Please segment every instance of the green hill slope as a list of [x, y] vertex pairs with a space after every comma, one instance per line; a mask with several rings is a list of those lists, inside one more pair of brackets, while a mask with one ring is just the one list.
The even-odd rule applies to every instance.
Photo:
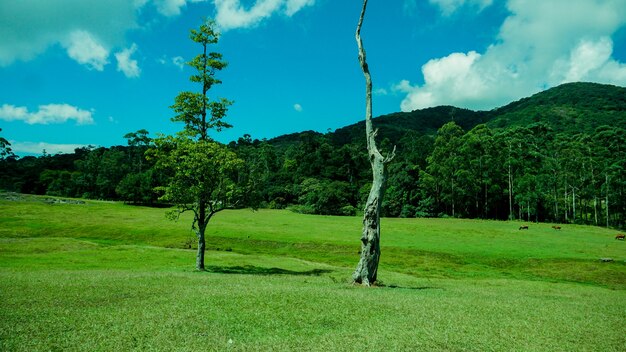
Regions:
[[536, 94], [494, 110], [488, 113], [489, 126], [500, 128], [527, 125], [538, 122], [542, 122], [559, 132], [591, 132], [596, 128], [603, 125], [618, 126], [626, 126], [626, 88], [593, 83], [568, 83]]

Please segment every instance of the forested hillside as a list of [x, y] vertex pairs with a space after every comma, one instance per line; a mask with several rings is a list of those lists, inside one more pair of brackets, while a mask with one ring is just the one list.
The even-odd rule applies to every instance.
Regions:
[[[503, 219], [512, 218], [536, 221], [573, 222], [623, 227], [626, 211], [626, 88], [589, 83], [573, 83], [559, 86], [491, 111], [473, 111], [446, 106], [380, 116], [374, 120], [383, 152], [397, 146], [397, 155], [389, 170], [388, 188], [383, 209], [385, 216], [422, 217], [461, 217]], [[311, 131], [291, 134], [268, 140], [257, 140], [247, 135], [228, 145], [245, 161], [241, 179], [252, 180], [258, 202], [262, 207], [287, 208], [306, 213], [341, 215], [356, 214], [361, 207], [369, 189], [371, 173], [366, 157], [364, 123], [360, 122], [325, 134]], [[158, 195], [153, 189], [164, 183], [164, 175], [154, 171], [153, 162], [145, 159], [144, 152], [153, 146], [146, 130], [127, 134], [128, 145], [105, 148], [81, 148], [73, 154], [17, 158], [13, 156], [3, 157], [0, 174], [0, 188], [11, 191], [62, 196], [123, 200], [131, 203], [158, 204]]]
[[626, 126], [626, 88], [593, 83], [571, 83], [562, 85], [520, 100], [489, 112], [489, 126], [499, 128], [528, 125], [532, 123], [541, 122], [558, 132], [579, 133], [577, 132], [593, 133], [596, 128], [604, 125], [620, 127]]

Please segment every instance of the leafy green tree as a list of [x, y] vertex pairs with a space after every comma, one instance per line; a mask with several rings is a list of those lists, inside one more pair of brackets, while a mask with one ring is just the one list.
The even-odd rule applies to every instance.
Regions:
[[494, 144], [493, 134], [487, 125], [479, 124], [462, 137], [462, 144], [460, 150], [462, 156], [460, 160], [464, 168], [463, 172], [459, 172], [459, 181], [465, 197], [465, 203], [466, 215], [473, 217], [487, 218], [491, 207], [494, 201], [493, 197], [501, 192], [498, 182], [498, 150]]
[[159, 187], [159, 173], [155, 172], [152, 168], [139, 173], [135, 172], [128, 173], [118, 184], [114, 190], [121, 200], [136, 204], [152, 205], [158, 201], [154, 188]]
[[588, 220], [588, 216], [587, 211], [584, 207], [586, 201], [592, 197], [593, 192], [589, 190], [591, 183], [595, 176], [591, 170], [595, 169], [594, 162], [587, 153], [585, 136], [580, 134], [567, 136], [567, 143], [561, 151], [562, 155], [562, 192], [564, 196], [563, 200], [565, 213], [565, 219], [568, 221], [581, 223]]
[[105, 150], [100, 160], [96, 182], [98, 198], [105, 199], [116, 199], [116, 188], [129, 171], [129, 166], [127, 162], [128, 158], [125, 151], [120, 147], [112, 147], [112, 148]]
[[428, 158], [428, 166], [426, 170], [425, 180], [430, 186], [440, 209], [447, 212], [454, 217], [456, 216], [459, 189], [459, 173], [461, 170], [461, 150], [463, 131], [455, 122], [448, 122], [439, 129], [434, 144], [434, 148], [432, 153]]
[[243, 167], [238, 174], [237, 183], [242, 190], [246, 198], [245, 202], [250, 205], [255, 205], [263, 203], [267, 198], [267, 191], [272, 182], [271, 178], [278, 168], [277, 164], [275, 151], [273, 146], [264, 141], [255, 140], [253, 141], [250, 135], [246, 134], [235, 142], [231, 142], [228, 147], [235, 152], [239, 158], [243, 160]]
[[127, 149], [126, 147], [127, 163], [126, 169], [129, 171], [119, 182], [115, 189], [117, 195], [122, 201], [138, 204], [154, 204], [157, 200], [157, 196], [154, 190], [163, 180], [160, 179], [160, 174], [154, 171], [154, 164], [147, 162], [145, 154], [152, 144], [152, 138], [149, 137], [149, 132], [143, 128], [135, 132], [128, 133], [123, 137], [127, 139]]
[[419, 167], [408, 162], [394, 162], [389, 169], [389, 185], [385, 194], [385, 200], [382, 206], [384, 215], [390, 217], [415, 217], [420, 198], [420, 194], [418, 186], [420, 182], [419, 177], [420, 172]]
[[173, 218], [177, 218], [181, 214], [188, 211], [193, 213], [192, 228], [197, 235], [198, 243], [196, 262], [196, 270], [204, 270], [205, 266], [204, 260], [206, 243], [205, 232], [210, 219], [220, 211], [240, 205], [244, 193], [236, 187], [237, 174], [243, 162], [236, 154], [210, 138], [209, 131], [214, 129], [218, 131], [231, 126], [223, 120], [231, 102], [222, 98], [215, 100], [209, 99], [207, 93], [213, 85], [221, 83], [215, 74], [227, 66], [220, 53], [208, 52], [209, 46], [217, 43], [219, 36], [212, 21], [206, 21], [196, 30], [191, 30], [190, 39], [201, 46], [202, 52], [187, 64], [197, 71], [190, 77], [191, 81], [200, 85], [200, 93], [186, 91], [179, 94], [171, 108], [176, 114], [171, 120], [185, 124], [183, 130], [176, 136], [163, 136], [155, 140], [155, 148], [147, 154], [156, 161], [156, 168], [171, 177], [166, 185], [158, 188], [162, 195], [160, 199], [176, 205], [176, 209], [168, 214]]
[[351, 187], [347, 182], [341, 181], [333, 181], [321, 180], [313, 178], [306, 178], [301, 185], [301, 193], [299, 199], [299, 203], [311, 210], [311, 213], [325, 215], [353, 215], [352, 212], [346, 213], [347, 208], [352, 206], [353, 202], [351, 198], [354, 193]]
[[569, 141], [566, 137], [570, 137], [567, 135], [557, 134], [545, 154], [544, 165], [544, 170], [545, 172], [543, 176], [544, 190], [544, 198], [551, 198], [552, 206], [550, 211], [552, 211], [551, 219], [556, 222], [561, 222], [565, 220], [561, 216], [561, 212], [564, 208], [561, 199], [561, 192], [564, 175], [566, 171], [565, 159], [563, 157]]
[[[0, 161], [10, 157], [14, 156], [13, 151], [12, 153], [11, 145], [8, 140], [2, 137], [0, 137]], [[1, 127], [0, 129], [0, 133], [2, 131]]]
[[149, 136], [149, 132], [145, 129], [141, 129], [135, 132], [127, 133], [124, 137], [127, 141], [129, 148], [128, 154], [132, 165], [133, 172], [142, 173], [144, 165], [145, 156], [144, 155], [149, 147], [152, 140]]
[[601, 186], [604, 197], [604, 215], [607, 227], [618, 224], [624, 220], [619, 218], [624, 215], [624, 196], [626, 177], [626, 149], [624, 146], [626, 143], [626, 130], [618, 127], [602, 126], [596, 129], [594, 136], [594, 140], [598, 148], [599, 164], [601, 172], [601, 177], [605, 180]]
[[518, 186], [515, 199], [518, 204], [521, 219], [525, 209], [527, 222], [533, 220], [538, 221], [541, 214], [543, 205], [542, 201], [544, 188], [543, 183], [544, 179], [543, 176], [545, 172], [544, 168], [546, 155], [552, 134], [552, 130], [546, 125], [542, 123], [536, 123], [529, 125], [524, 136], [520, 159], [522, 170], [521, 176], [518, 179]]
[[518, 192], [520, 179], [524, 174], [524, 161], [527, 154], [526, 143], [530, 131], [524, 127], [516, 126], [499, 132], [494, 136], [496, 145], [500, 145], [502, 150], [501, 161], [501, 175], [505, 175], [505, 186], [507, 198], [508, 210], [508, 219], [512, 220], [516, 218], [516, 208], [517, 210], [521, 219], [521, 210], [517, 206]]
[[67, 197], [74, 197], [77, 195], [73, 178], [76, 173], [73, 173], [67, 170], [52, 170], [46, 169], [40, 175], [40, 182], [46, 185], [46, 194], [49, 195]]
[[81, 197], [86, 198], [98, 198], [97, 182], [101, 158], [106, 148], [95, 148], [95, 149], [88, 147], [83, 150], [84, 157], [76, 161], [76, 168], [79, 173], [76, 178], [77, 188]]

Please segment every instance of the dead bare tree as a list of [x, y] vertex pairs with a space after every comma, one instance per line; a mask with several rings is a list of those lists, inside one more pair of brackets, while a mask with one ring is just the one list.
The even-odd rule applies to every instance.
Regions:
[[363, 226], [361, 241], [361, 247], [360, 260], [353, 275], [353, 282], [368, 286], [376, 283], [378, 266], [381, 252], [380, 247], [380, 210], [386, 187], [386, 165], [395, 157], [395, 148], [389, 156], [384, 157], [377, 148], [375, 138], [378, 131], [373, 129], [372, 120], [372, 82], [360, 34], [368, 1], [364, 0], [356, 32], [356, 37], [359, 53], [359, 60], [366, 82], [366, 127], [367, 149], [373, 175], [372, 186], [364, 209]]

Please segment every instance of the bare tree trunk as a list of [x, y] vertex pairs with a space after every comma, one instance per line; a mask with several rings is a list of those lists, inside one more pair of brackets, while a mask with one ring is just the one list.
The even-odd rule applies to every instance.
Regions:
[[598, 226], [598, 220], [597, 203], [597, 197], [594, 193], [594, 204], [593, 202], [594, 210], [594, 225]]
[[353, 275], [354, 282], [368, 286], [376, 282], [378, 266], [381, 252], [380, 247], [380, 208], [384, 194], [386, 174], [385, 170], [384, 163], [376, 161], [376, 165], [372, 164], [374, 178], [372, 185], [364, 211], [363, 224], [363, 228], [361, 238], [361, 248], [360, 259], [356, 269]]
[[573, 213], [572, 214], [572, 220], [575, 224], [576, 220], [576, 211], [575, 194], [575, 189], [576, 188], [572, 187], [572, 209]]
[[452, 180], [451, 183], [451, 187], [452, 205], [452, 216], [454, 219], [455, 215], [455, 193], [454, 180]]
[[609, 215], [609, 181], [608, 174], [605, 174], [606, 192], [605, 198], [606, 212], [606, 227], [608, 228], [610, 224]]
[[483, 215], [483, 219], [487, 219], [488, 215], [488, 187], [486, 183], [484, 185], [484, 198]]
[[386, 165], [393, 158], [394, 152], [386, 158], [378, 151], [375, 140], [377, 132], [372, 125], [372, 84], [371, 77], [366, 60], [366, 55], [361, 40], [360, 33], [368, 0], [364, 0], [362, 9], [356, 32], [356, 39], [359, 51], [359, 60], [366, 82], [366, 132], [368, 155], [372, 167], [373, 179], [372, 185], [364, 211], [363, 228], [361, 239], [361, 249], [360, 260], [353, 275], [353, 282], [368, 286], [376, 282], [378, 266], [380, 255], [380, 210], [386, 187]]
[[510, 162], [509, 160], [508, 171], [508, 185], [509, 205], [509, 220], [513, 220], [514, 216], [513, 210], [512, 195], [513, 191], [512, 190], [512, 174]]
[[567, 188], [568, 186], [566, 181], [565, 186], [565, 195], [564, 193], [565, 201], [565, 213], [564, 211], [565, 218], [565, 222], [568, 223], [569, 223], [568, 213], [569, 215], [568, 196]]
[[591, 170], [590, 175], [591, 173], [591, 183], [593, 192], [594, 202], [593, 200], [594, 214], [594, 225], [598, 225], [597, 203], [597, 196], [595, 188], [596, 183], [594, 175], [594, 171], [593, 162], [590, 162]]

